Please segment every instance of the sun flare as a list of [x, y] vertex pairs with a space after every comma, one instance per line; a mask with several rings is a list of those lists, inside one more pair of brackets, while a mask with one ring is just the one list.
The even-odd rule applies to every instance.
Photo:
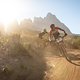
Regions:
[[18, 0], [12, 0], [14, 1], [10, 0], [0, 0], [0, 22], [1, 22], [5, 25], [5, 29], [7, 29], [7, 25], [14, 20], [19, 18], [20, 15], [22, 11], [22, 5], [18, 2], [16, 1]]
[[4, 24], [5, 25], [5, 29], [7, 32], [9, 28], [8, 25], [15, 20], [17, 20], [19, 22], [25, 18], [29, 18], [34, 16], [31, 16], [34, 10], [35, 10], [33, 6], [32, 8], [33, 4], [31, 1], [32, 0], [0, 0], [0, 23]]

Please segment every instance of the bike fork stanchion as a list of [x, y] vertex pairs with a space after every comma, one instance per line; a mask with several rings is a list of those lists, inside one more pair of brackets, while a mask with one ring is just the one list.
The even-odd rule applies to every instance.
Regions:
[[63, 52], [61, 47], [59, 43], [56, 43], [56, 45], [60, 53], [60, 56], [63, 56]]

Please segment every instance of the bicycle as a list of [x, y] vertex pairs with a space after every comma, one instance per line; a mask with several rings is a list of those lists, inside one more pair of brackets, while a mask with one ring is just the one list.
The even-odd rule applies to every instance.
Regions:
[[[42, 39], [42, 41], [44, 41], [46, 45], [45, 46], [45, 47], [51, 45], [56, 45], [56, 46], [60, 52], [61, 54], [60, 55], [64, 57], [65, 57], [66, 60], [72, 64], [77, 65], [75, 66], [80, 66], [80, 54], [74, 55], [75, 54], [71, 54], [72, 55], [71, 58], [73, 56], [77, 59], [71, 59], [69, 55], [71, 55], [69, 54], [68, 53], [66, 49], [66, 47], [64, 43], [65, 33], [64, 35], [60, 36], [62, 35], [57, 36], [59, 37], [55, 39], [54, 37], [54, 40], [48, 41], [50, 40], [45, 39]], [[49, 34], [46, 35], [48, 35], [48, 39], [49, 39]]]
[[[63, 57], [65, 57], [66, 60], [72, 64], [77, 65], [75, 66], [80, 66], [80, 54], [74, 55], [76, 59], [72, 59], [70, 58], [65, 46], [64, 41], [65, 40], [63, 40], [65, 36], [60, 36], [56, 39], [55, 40], [56, 45]], [[78, 55], [79, 55], [79, 56], [78, 57]]]

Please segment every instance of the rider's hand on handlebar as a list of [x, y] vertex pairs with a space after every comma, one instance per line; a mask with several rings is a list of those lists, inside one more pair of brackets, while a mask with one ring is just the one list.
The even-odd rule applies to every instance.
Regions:
[[67, 36], [67, 33], [65, 31], [65, 36]]
[[53, 41], [51, 40], [49, 36], [49, 42]]
[[64, 34], [63, 38], [67, 36], [67, 34], [64, 30], [65, 36]]
[[64, 37], [68, 36], [67, 35], [66, 31]]

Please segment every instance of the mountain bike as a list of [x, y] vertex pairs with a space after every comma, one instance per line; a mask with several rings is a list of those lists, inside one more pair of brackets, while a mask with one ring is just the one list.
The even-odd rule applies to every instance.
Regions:
[[77, 65], [75, 66], [80, 66], [80, 53], [78, 54], [74, 54], [68, 53], [68, 51], [67, 50], [64, 42], [65, 34], [61, 35], [59, 35], [55, 40], [55, 38], [54, 36], [54, 40], [50, 41], [48, 40], [49, 38], [49, 34], [47, 34], [47, 38], [45, 39], [43, 36], [42, 41], [45, 43], [42, 45], [46, 45], [43, 47], [46, 47], [50, 45], [52, 46], [55, 45], [59, 51], [60, 52], [60, 56], [63, 56], [66, 60], [72, 64]]
[[75, 66], [80, 66], [80, 54], [69, 54], [64, 43], [64, 37], [66, 36], [59, 36], [56, 40], [55, 38], [55, 42], [58, 49], [63, 57], [65, 57], [66, 60], [72, 64], [77, 65]]

